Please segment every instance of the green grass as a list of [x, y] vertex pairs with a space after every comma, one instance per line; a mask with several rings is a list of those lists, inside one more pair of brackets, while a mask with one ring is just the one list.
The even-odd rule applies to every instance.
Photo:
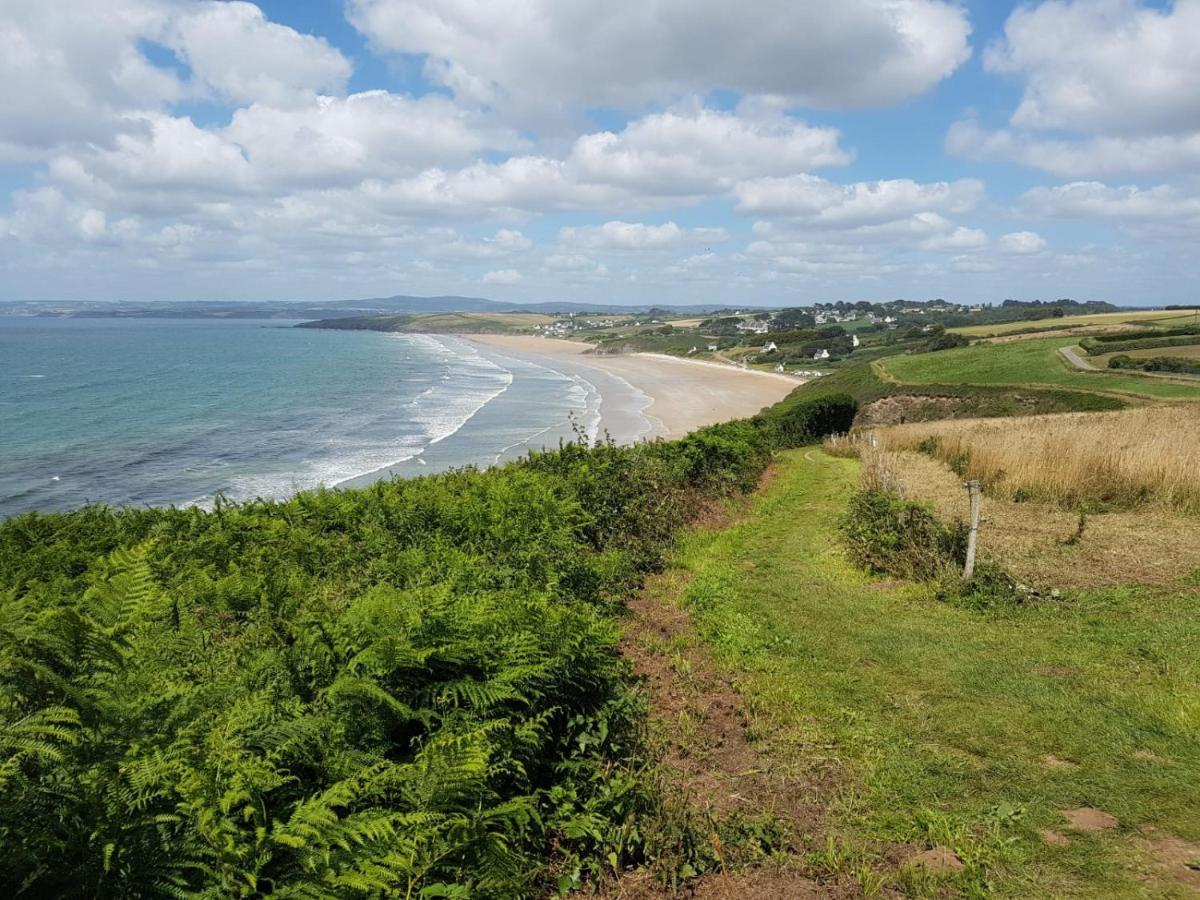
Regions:
[[[868, 856], [882, 872], [878, 843], [951, 846], [968, 865], [952, 885], [968, 895], [1105, 897], [1186, 896], [1165, 880], [1149, 885], [1139, 879], [1132, 831], [1149, 825], [1189, 841], [1200, 840], [1200, 656], [1200, 589], [1156, 590], [1117, 589], [985, 614], [936, 602], [925, 587], [874, 584], [844, 558], [835, 525], [857, 480], [858, 461], [832, 458], [819, 451], [793, 451], [779, 459], [778, 476], [740, 523], [725, 531], [691, 533], [678, 561], [693, 577], [686, 599], [700, 632], [749, 700], [754, 731], [767, 733], [772, 752], [835, 760], [847, 770], [846, 787], [829, 813], [840, 858]], [[1118, 816], [1122, 827], [1112, 834], [1072, 836], [1068, 846], [1050, 847], [1037, 836], [1040, 828], [1065, 830], [1057, 811], [1088, 804]], [[918, 895], [930, 887], [894, 874], [898, 886]], [[1078, 766], [1064, 771], [1042, 764], [1048, 754]], [[1134, 751], [1150, 751], [1160, 760], [1139, 760]]]
[[1038, 385], [1120, 393], [1167, 399], [1200, 399], [1200, 388], [1184, 384], [1103, 373], [1080, 372], [1069, 367], [1058, 354], [1065, 340], [1061, 337], [1000, 344], [976, 344], [969, 347], [935, 353], [890, 357], [880, 364], [885, 372], [901, 382], [931, 384]]
[[1022, 388], [1018, 390], [1008, 386], [967, 384], [902, 385], [882, 380], [871, 365], [861, 364], [838, 369], [826, 376], [806, 383], [791, 394], [780, 406], [836, 394], [848, 394], [856, 399], [861, 406], [889, 396], [910, 395], [953, 398], [961, 403], [956, 416], [961, 417], [991, 417], [1076, 412], [1110, 411], [1123, 408], [1126, 404], [1115, 396], [1062, 388]]

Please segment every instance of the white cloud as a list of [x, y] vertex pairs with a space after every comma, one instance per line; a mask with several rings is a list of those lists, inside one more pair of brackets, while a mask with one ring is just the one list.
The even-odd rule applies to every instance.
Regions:
[[1000, 237], [997, 242], [998, 248], [1002, 253], [1021, 256], [1041, 253], [1047, 246], [1046, 240], [1036, 233], [1029, 231], [1021, 231], [1006, 234]]
[[640, 251], [670, 249], [689, 244], [696, 245], [722, 242], [728, 239], [727, 231], [717, 228], [685, 229], [672, 222], [656, 225], [615, 221], [610, 221], [599, 226], [567, 227], [560, 230], [559, 239], [563, 245], [614, 251]]
[[803, 4], [774, 0], [732, 6], [723, 0], [620, 0], [605, 5], [583, 0], [526, 0], [502, 5], [488, 0], [463, 0], [435, 5], [419, 0], [349, 0], [349, 18], [376, 46], [405, 54], [429, 54], [428, 73], [451, 86], [461, 96], [492, 104], [561, 111], [586, 106], [630, 107], [721, 87], [748, 94], [778, 94], [802, 105], [824, 107], [867, 106], [897, 102], [928, 90], [968, 58], [970, 26], [960, 6], [943, 0], [844, 0], [836, 4]]
[[1113, 187], [1097, 182], [1076, 182], [1049, 188], [1036, 188], [1026, 192], [1020, 200], [1021, 208], [1035, 215], [1051, 218], [1121, 221], [1127, 223], [1179, 223], [1200, 225], [1200, 196], [1186, 193], [1166, 184], [1144, 189], [1133, 185]]
[[905, 179], [837, 184], [815, 176], [804, 174], [792, 176], [759, 178], [739, 183], [735, 188], [740, 212], [788, 217], [807, 224], [843, 228], [882, 224], [922, 213], [935, 212], [963, 213], [973, 209], [983, 197], [984, 189], [981, 182], [971, 179], [948, 182], [920, 183]]
[[987, 246], [989, 242], [987, 234], [983, 230], [959, 226], [948, 232], [932, 236], [922, 243], [922, 249], [945, 252], [959, 252], [977, 250]]
[[236, 112], [223, 136], [241, 147], [264, 181], [336, 185], [354, 183], [373, 177], [396, 177], [428, 167], [468, 163], [489, 146], [518, 146], [516, 136], [498, 129], [485, 129], [474, 116], [443, 97], [431, 94], [418, 99], [376, 90], [343, 97], [318, 96], [280, 108], [258, 103]]
[[852, 156], [838, 146], [838, 131], [828, 128], [813, 128], [788, 117], [774, 108], [745, 104], [735, 113], [703, 108], [649, 115], [631, 123], [620, 133], [604, 132], [585, 135], [576, 141], [567, 162], [582, 180], [615, 184], [656, 193], [705, 194], [728, 189], [737, 179], [787, 173], [850, 162]]
[[512, 269], [505, 269], [503, 270], [489, 271], [482, 276], [481, 282], [485, 284], [496, 285], [512, 285], [522, 280], [522, 276], [520, 272]]
[[1010, 129], [986, 130], [974, 119], [965, 119], [953, 124], [947, 133], [946, 148], [951, 154], [982, 161], [1016, 162], [1066, 177], [1123, 173], [1154, 173], [1170, 171], [1193, 171], [1200, 165], [1200, 134], [1135, 137], [1091, 137], [1079, 139], [1047, 138]]
[[238, 0], [213, 0], [184, 6], [172, 20], [163, 39], [190, 67], [195, 79], [235, 103], [286, 103], [300, 96], [317, 92], [342, 92], [351, 73], [350, 63], [323, 39], [300, 33], [289, 27], [268, 21], [256, 5]]
[[1154, 8], [1136, 0], [1049, 0], [1038, 5], [1017, 8], [1006, 22], [1004, 38], [986, 51], [983, 62], [989, 71], [1023, 76], [1025, 91], [1011, 123], [1022, 129], [1058, 129], [1114, 135], [1175, 134], [1200, 130], [1200, 104], [1195, 87], [1200, 80], [1200, 53], [1196, 53], [1196, 37], [1200, 32], [1200, 1], [1178, 0], [1167, 9]]
[[990, 72], [1015, 76], [1023, 81], [1023, 95], [1006, 128], [986, 129], [971, 117], [954, 124], [947, 135], [946, 150], [959, 156], [986, 161], [1013, 161], [1071, 178], [1129, 173], [1194, 171], [1200, 163], [1200, 67], [1195, 37], [1200, 31], [1200, 0], [1180, 0], [1163, 9], [1135, 0], [1045, 0], [1039, 4], [1017, 7], [1006, 23], [1004, 37], [986, 50], [983, 66]]
[[163, 4], [154, 0], [107, 0], [103, 5], [86, 0], [6, 0], [0, 7], [0, 128], [0, 161], [34, 161], [48, 150], [72, 141], [105, 141], [117, 130], [116, 117], [129, 111], [156, 107], [184, 95], [184, 87], [174, 73], [156, 68], [137, 50], [137, 39], [159, 33], [168, 19]]

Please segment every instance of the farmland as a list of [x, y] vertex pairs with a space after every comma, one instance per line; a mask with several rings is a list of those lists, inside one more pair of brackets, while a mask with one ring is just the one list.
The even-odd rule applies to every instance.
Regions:
[[1057, 352], [1065, 343], [1062, 337], [1034, 339], [1002, 344], [979, 344], [934, 354], [889, 357], [879, 365], [884, 373], [900, 382], [921, 384], [1042, 385], [1161, 399], [1200, 399], [1200, 386], [1100, 372], [1081, 372], [1067, 366]]

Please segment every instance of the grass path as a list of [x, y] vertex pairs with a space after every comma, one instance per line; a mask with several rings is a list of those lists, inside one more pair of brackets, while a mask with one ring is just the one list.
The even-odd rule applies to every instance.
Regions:
[[[1200, 599], [1196, 586], [1159, 590], [1115, 589], [1009, 611], [982, 613], [938, 603], [924, 587], [874, 581], [853, 568], [840, 553], [835, 524], [857, 479], [857, 463], [810, 450], [783, 454], [772, 482], [755, 500], [750, 514], [725, 530], [692, 532], [677, 561], [688, 585], [683, 598], [697, 629], [746, 701], [750, 731], [773, 757], [802, 756], [813, 768], [836, 766], [846, 774], [845, 787], [828, 810], [826, 829], [837, 837], [814, 863], [827, 871], [870, 865], [893, 886], [914, 894], [935, 892], [929, 877], [897, 863], [922, 848], [951, 847], [966, 867], [941, 877], [967, 895], [1094, 897], [1193, 896], [1200, 876], [1200, 803]], [[1117, 829], [1099, 834], [1074, 832], [1061, 812], [1085, 807], [1102, 810], [1119, 820]]]

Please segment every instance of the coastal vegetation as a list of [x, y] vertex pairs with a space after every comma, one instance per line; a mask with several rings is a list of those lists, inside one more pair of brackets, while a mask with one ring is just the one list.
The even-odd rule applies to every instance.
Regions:
[[705, 827], [694, 835], [682, 819], [663, 826], [665, 798], [656, 790], [643, 732], [643, 707], [616, 644], [622, 599], [661, 562], [683, 524], [706, 503], [753, 488], [776, 450], [849, 428], [855, 409], [850, 398], [827, 398], [697, 432], [680, 441], [633, 446], [570, 444], [497, 469], [385, 482], [364, 489], [302, 493], [284, 502], [217, 503], [213, 510], [84, 508], [72, 513], [20, 515], [0, 525], [0, 882], [27, 896], [513, 897], [569, 889], [663, 856], [676, 877], [718, 865]]

